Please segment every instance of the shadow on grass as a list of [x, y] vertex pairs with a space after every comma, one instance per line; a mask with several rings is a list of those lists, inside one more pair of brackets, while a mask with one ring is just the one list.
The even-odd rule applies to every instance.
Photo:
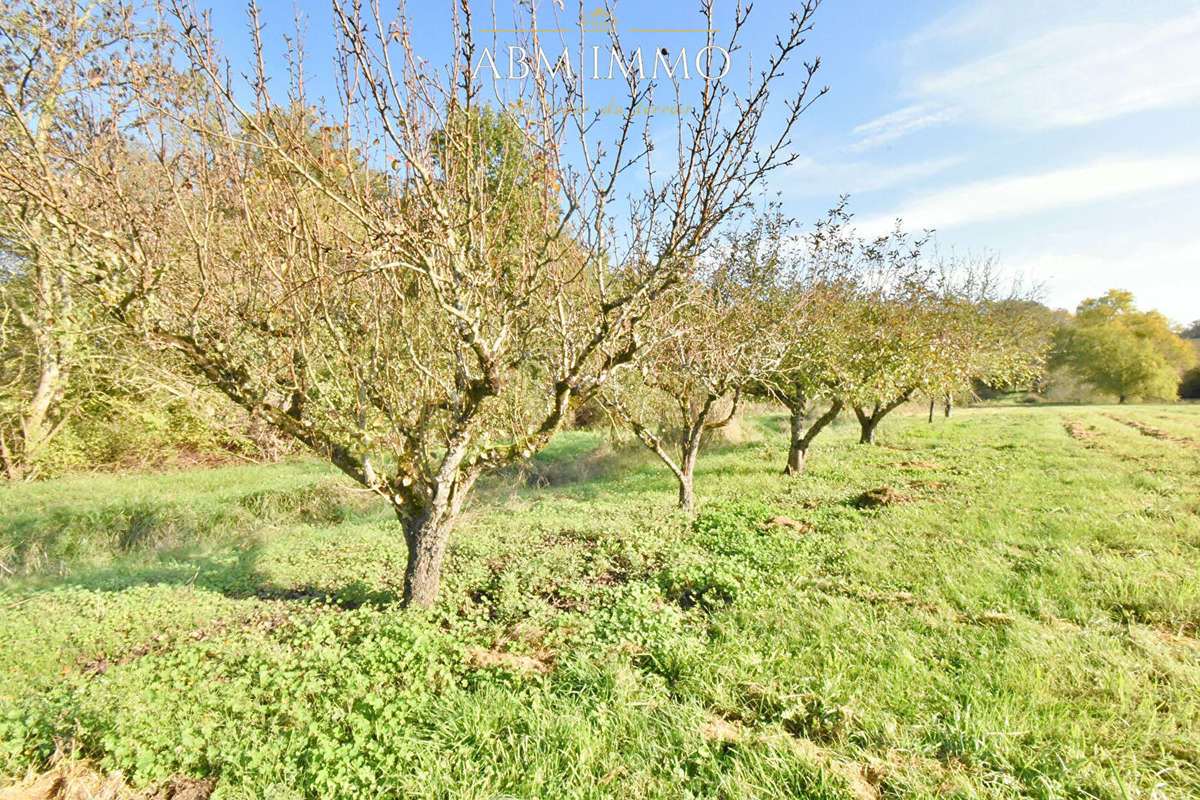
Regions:
[[[674, 498], [678, 485], [672, 473], [648, 448], [636, 441], [627, 441], [616, 444], [591, 431], [590, 439], [572, 442], [569, 446], [538, 454], [527, 462], [486, 476], [479, 483], [475, 492], [476, 503], [496, 502], [515, 495], [534, 500], [544, 492], [566, 496], [585, 502], [629, 491], [632, 486], [640, 492], [663, 492]], [[719, 463], [720, 458], [734, 454], [745, 454], [763, 446], [762, 434], [772, 435], [775, 422], [786, 427], [786, 418], [763, 417], [755, 419], [757, 434], [746, 441], [734, 442], [716, 437], [705, 442], [696, 467], [696, 483], [719, 480], [723, 477], [741, 477], [774, 474], [782, 469], [782, 453], [777, 470], [774, 462], [731, 466]]]
[[[40, 571], [6, 580], [4, 590], [18, 597], [72, 586], [91, 591], [116, 592], [142, 585], [185, 586], [238, 598], [308, 602], [354, 609], [363, 605], [386, 605], [399, 600], [399, 592], [370, 587], [359, 579], [336, 588], [308, 583], [281, 585], [257, 567], [263, 552], [262, 526], [286, 520], [313, 525], [335, 524], [354, 516], [368, 517], [376, 513], [357, 501], [349, 503], [341, 487], [320, 485], [297, 491], [250, 492], [226, 503], [195, 510], [175, 497], [82, 508], [54, 508], [7, 518], [6, 535], [10, 541], [37, 544], [56, 554], [61, 574]], [[648, 450], [634, 441], [614, 446], [594, 431], [567, 437], [563, 443], [519, 468], [492, 475], [480, 484], [473, 505], [487, 507], [515, 494], [529, 499], [559, 496], [585, 502], [632, 492], [662, 494], [664, 513], [672, 508], [677, 484], [669, 470]], [[776, 473], [776, 464], [749, 465], [724, 463], [723, 457], [762, 447], [760, 438], [744, 442], [710, 441], [696, 469], [700, 492], [724, 478]], [[113, 553], [113, 559], [89, 564], [86, 559], [94, 551]]]
[[259, 542], [253, 541], [241, 546], [232, 546], [212, 554], [162, 553], [153, 562], [131, 563], [127, 560], [96, 566], [79, 566], [68, 576], [53, 577], [41, 576], [31, 578], [17, 585], [15, 594], [26, 596], [59, 589], [74, 588], [97, 592], [118, 592], [141, 586], [168, 585], [218, 593], [233, 599], [250, 598], [308, 603], [354, 609], [365, 605], [384, 606], [400, 601], [401, 595], [397, 592], [373, 588], [360, 579], [335, 588], [310, 584], [278, 585], [257, 568], [262, 548]]

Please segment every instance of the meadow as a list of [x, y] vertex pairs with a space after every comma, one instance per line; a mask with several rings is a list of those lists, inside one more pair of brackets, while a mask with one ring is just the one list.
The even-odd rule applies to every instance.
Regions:
[[588, 431], [564, 433], [529, 465], [483, 483], [450, 545], [439, 602], [428, 612], [399, 608], [406, 549], [391, 510], [313, 460], [140, 475], [86, 475], [0, 487], [0, 773], [30, 789], [50, 766], [121, 774], [131, 787], [180, 786], [160, 796], [234, 798], [862, 798], [1200, 798], [1200, 405], [969, 407], [929, 425], [916, 410], [887, 418], [877, 447], [860, 446], [845, 419], [817, 442], [806, 475], [784, 477], [787, 419], [768, 415], [745, 420], [739, 441], [714, 442], [697, 467], [698, 510], [691, 517], [674, 510], [675, 481], [652, 457]]

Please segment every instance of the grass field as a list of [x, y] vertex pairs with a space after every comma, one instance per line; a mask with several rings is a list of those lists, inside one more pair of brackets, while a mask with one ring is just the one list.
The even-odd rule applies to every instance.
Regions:
[[[0, 488], [0, 773], [14, 777], [45, 768], [58, 747], [141, 786], [176, 775], [215, 779], [215, 797], [474, 798], [1081, 797], [1200, 798], [1200, 406], [968, 408], [931, 426], [915, 413], [884, 422], [879, 448], [857, 446], [855, 427], [838, 425], [818, 444], [805, 477], [784, 478], [785, 420], [755, 419], [746, 442], [715, 448], [697, 467], [699, 510], [692, 520], [671, 511], [675, 489], [666, 471], [637, 453], [609, 449], [595, 433], [565, 433], [528, 471], [485, 484], [451, 544], [440, 602], [428, 615], [397, 608], [405, 549], [390, 514], [312, 461], [133, 477], [91, 476]], [[857, 495], [883, 486], [901, 503], [860, 510]]]

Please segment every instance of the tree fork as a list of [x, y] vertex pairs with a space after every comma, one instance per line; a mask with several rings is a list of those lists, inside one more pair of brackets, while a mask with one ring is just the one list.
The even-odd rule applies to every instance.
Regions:
[[832, 401], [830, 408], [805, 431], [803, 425], [805, 411], [804, 407], [792, 408], [790, 421], [791, 425], [791, 439], [787, 464], [783, 472], [786, 475], [797, 475], [803, 473], [806, 463], [807, 453], [812, 443], [820, 432], [837, 418], [844, 406], [844, 400], [836, 398]]

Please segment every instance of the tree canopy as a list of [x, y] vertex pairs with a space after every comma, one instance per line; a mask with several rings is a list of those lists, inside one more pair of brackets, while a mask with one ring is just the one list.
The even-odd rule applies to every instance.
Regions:
[[[677, 118], [676, 152], [650, 170], [647, 124], [637, 111], [656, 88], [630, 71], [623, 112], [601, 135], [583, 109], [582, 87], [570, 73], [541, 72], [520, 87], [525, 103], [502, 105], [487, 97], [471, 68], [474, 53], [469, 2], [449, 10], [457, 43], [443, 69], [415, 56], [405, 17], [385, 18], [378, 5], [336, 5], [335, 97], [328, 101], [306, 94], [302, 51], [293, 39], [286, 96], [267, 73], [258, 10], [251, 8], [252, 57], [245, 77], [224, 58], [205, 18], [190, 5], [84, 8], [74, 0], [57, 0], [11, 12], [23, 48], [45, 58], [16, 55], [3, 61], [5, 162], [0, 177], [5, 201], [60, 238], [74, 255], [70, 279], [125, 329], [177, 354], [187, 369], [253, 415], [314, 450], [393, 507], [408, 545], [405, 600], [426, 607], [436, 595], [443, 552], [462, 505], [478, 478], [542, 450], [578, 403], [595, 393], [637, 351], [642, 320], [706, 251], [722, 222], [742, 208], [770, 171], [795, 159], [789, 133], [799, 118], [817, 61], [792, 71], [817, 2], [792, 12], [771, 53], [745, 90], [714, 79], [698, 88], [692, 115]], [[749, 10], [741, 9], [727, 27], [727, 49], [735, 49]], [[92, 75], [117, 76], [112, 85], [96, 86]], [[714, 31], [712, 4], [700, 4]], [[643, 183], [618, 179], [643, 172]]]
[[1132, 292], [1113, 289], [1101, 297], [1088, 299], [1079, 305], [1074, 318], [1055, 334], [1052, 363], [1065, 366], [1102, 392], [1116, 396], [1121, 403], [1132, 398], [1176, 398], [1180, 381], [1180, 373], [1195, 362], [1195, 352], [1171, 327], [1170, 322], [1158, 312], [1137, 310]]

